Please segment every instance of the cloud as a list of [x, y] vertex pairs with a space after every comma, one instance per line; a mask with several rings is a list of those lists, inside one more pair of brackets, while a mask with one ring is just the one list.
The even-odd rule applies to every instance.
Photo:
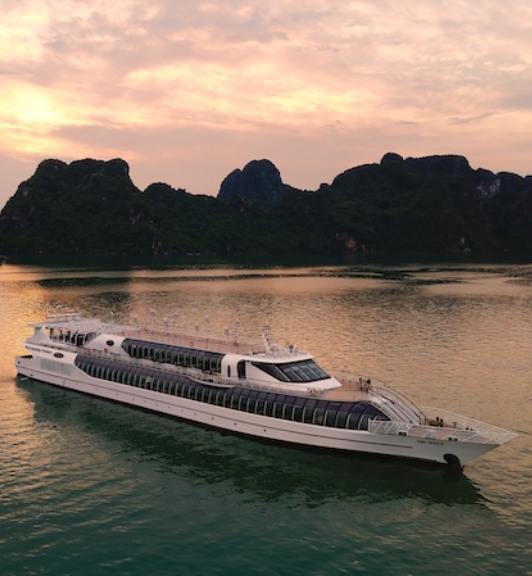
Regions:
[[[153, 150], [164, 157], [191, 160], [186, 138], [202, 143], [191, 147], [205, 165], [211, 161], [203, 150], [216, 154], [211, 142], [221, 144], [229, 171], [246, 163], [240, 151], [282, 151], [285, 163], [305, 186], [311, 186], [303, 150], [316, 157], [327, 175], [338, 168], [340, 158], [353, 165], [360, 159], [392, 149], [388, 142], [405, 155], [456, 152], [509, 162], [500, 168], [530, 173], [526, 160], [511, 147], [501, 151], [501, 142], [527, 142], [531, 118], [532, 52], [532, 5], [526, 0], [451, 0], [445, 3], [430, 3], [420, 0], [327, 0], [218, 0], [115, 0], [0, 0], [0, 74], [4, 86], [0, 96], [1, 154], [17, 158], [125, 155], [144, 166], [155, 165]], [[210, 186], [205, 179], [186, 186], [195, 191], [216, 190], [220, 180], [213, 175]], [[483, 139], [486, 133], [493, 139], [488, 145]], [[356, 139], [364, 136], [363, 147]]]
[[473, 117], [453, 118], [452, 117], [449, 121], [450, 124], [467, 124], [480, 121], [493, 115], [493, 113], [489, 112]]

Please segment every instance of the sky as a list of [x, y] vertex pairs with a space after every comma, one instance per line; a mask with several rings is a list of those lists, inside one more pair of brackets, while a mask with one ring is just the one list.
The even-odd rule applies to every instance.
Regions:
[[255, 0], [0, 0], [0, 208], [16, 191], [18, 184], [32, 175], [40, 161], [51, 158], [65, 160], [122, 158], [128, 162], [132, 181], [143, 191], [151, 182], [163, 182], [192, 193], [216, 195], [224, 177], [255, 159], [269, 158], [278, 168], [284, 182], [300, 189], [314, 190], [350, 167], [379, 161], [386, 151], [416, 157], [438, 154], [462, 154], [473, 167], [532, 175], [532, 2], [526, 0]]

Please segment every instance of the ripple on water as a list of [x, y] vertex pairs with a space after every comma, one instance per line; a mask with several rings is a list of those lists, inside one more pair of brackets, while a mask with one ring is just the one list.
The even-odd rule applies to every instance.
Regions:
[[[175, 574], [310, 574], [526, 574], [530, 567], [529, 529], [532, 524], [532, 495], [528, 480], [532, 457], [529, 441], [532, 433], [529, 381], [532, 287], [507, 287], [484, 276], [480, 285], [464, 274], [458, 283], [440, 283], [433, 289], [426, 275], [419, 284], [398, 275], [398, 280], [248, 277], [174, 278], [159, 272], [156, 283], [144, 279], [151, 271], [140, 271], [137, 280], [101, 281], [69, 271], [68, 278], [43, 283], [26, 277], [9, 285], [0, 283], [7, 317], [0, 338], [4, 354], [0, 361], [0, 534], [3, 574]], [[240, 335], [254, 337], [268, 320], [276, 340], [294, 342], [315, 353], [322, 364], [334, 370], [354, 369], [385, 380], [421, 404], [435, 404], [520, 431], [520, 438], [468, 465], [463, 478], [448, 478], [442, 471], [362, 457], [344, 457], [269, 445], [206, 430], [15, 378], [12, 360], [27, 332], [26, 323], [42, 316], [42, 302], [108, 317], [146, 316], [153, 307], [162, 319], [179, 311], [179, 325], [191, 327], [209, 314], [212, 334], [241, 319]]]

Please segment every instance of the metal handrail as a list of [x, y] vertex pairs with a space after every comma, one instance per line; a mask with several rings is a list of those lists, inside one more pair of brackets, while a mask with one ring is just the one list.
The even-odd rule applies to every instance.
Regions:
[[219, 339], [204, 335], [181, 333], [174, 332], [163, 328], [153, 327], [147, 327], [143, 328], [131, 328], [126, 332], [129, 338], [149, 339], [151, 342], [155, 342], [174, 345], [189, 348], [193, 348], [224, 353], [248, 354], [250, 353], [254, 354], [266, 351], [264, 345], [241, 342], [237, 339]]
[[[398, 392], [389, 388], [385, 386], [376, 386], [370, 390], [370, 398], [380, 397], [384, 398], [393, 405], [394, 409], [398, 409], [410, 421], [418, 423], [423, 423], [425, 420], [425, 415], [414, 403]], [[389, 408], [389, 403], [384, 405]]]
[[[167, 324], [163, 325], [151, 324], [144, 326], [136, 324], [134, 326], [109, 324], [94, 318], [83, 318], [78, 313], [72, 314], [62, 314], [48, 317], [46, 321], [34, 324], [30, 326], [68, 331], [73, 338], [78, 334], [86, 336], [91, 332], [91, 339], [100, 334], [105, 333], [133, 338], [148, 339], [153, 342], [169, 344], [190, 348], [194, 348], [225, 353], [248, 354], [255, 354], [267, 351], [264, 344], [259, 344], [240, 341], [237, 335], [223, 339], [209, 336], [209, 334], [193, 334], [178, 332]], [[52, 340], [67, 344], [65, 340], [53, 337]]]
[[501, 445], [515, 438], [517, 434], [507, 430], [494, 426], [460, 415], [438, 411], [445, 416], [452, 416], [458, 419], [452, 421], [452, 425], [446, 424], [442, 426], [408, 424], [404, 422], [371, 420], [368, 425], [368, 431], [375, 434], [407, 436], [432, 440], [466, 442], [472, 443]]
[[518, 434], [484, 422], [462, 415], [432, 407], [421, 407], [429, 419], [433, 417], [439, 417], [448, 425], [452, 425], [453, 429], [463, 432], [472, 432], [484, 436], [488, 436], [495, 439], [499, 436], [504, 439], [501, 443], [506, 442], [518, 436]]
[[425, 416], [421, 410], [412, 402], [400, 393], [386, 386], [386, 384], [377, 380], [371, 380], [357, 375], [341, 373], [335, 376], [345, 388], [358, 390], [367, 393], [369, 401], [383, 412], [393, 421], [405, 422], [407, 424], [419, 424], [425, 422]]

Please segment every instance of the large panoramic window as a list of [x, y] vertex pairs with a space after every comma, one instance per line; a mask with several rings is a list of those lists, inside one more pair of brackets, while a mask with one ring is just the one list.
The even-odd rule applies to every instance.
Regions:
[[132, 357], [146, 359], [161, 363], [170, 363], [178, 366], [191, 367], [204, 371], [215, 373], [221, 372], [221, 364], [224, 354], [215, 352], [199, 350], [158, 343], [149, 342], [141, 340], [134, 340], [125, 338], [120, 346]]
[[[221, 388], [194, 381], [184, 375], [153, 369], [146, 366], [141, 366], [86, 356], [77, 355], [75, 362], [76, 366], [94, 378], [104, 379], [166, 395], [173, 395], [197, 401], [255, 414], [313, 425], [360, 430], [367, 430], [370, 419], [389, 420], [378, 408], [365, 401], [343, 403], [308, 397], [302, 397], [237, 387], [233, 388]], [[64, 373], [70, 366], [47, 359], [42, 359], [43, 367], [49, 370]], [[278, 369], [289, 366], [276, 364]], [[321, 374], [327, 375], [319, 368]], [[133, 396], [138, 393], [132, 391]], [[280, 372], [286, 376], [285, 371]]]
[[253, 365], [276, 379], [276, 380], [288, 382], [311, 382], [329, 378], [329, 375], [323, 370], [312, 360], [306, 360], [295, 362], [277, 364], [257, 362], [253, 362]]

